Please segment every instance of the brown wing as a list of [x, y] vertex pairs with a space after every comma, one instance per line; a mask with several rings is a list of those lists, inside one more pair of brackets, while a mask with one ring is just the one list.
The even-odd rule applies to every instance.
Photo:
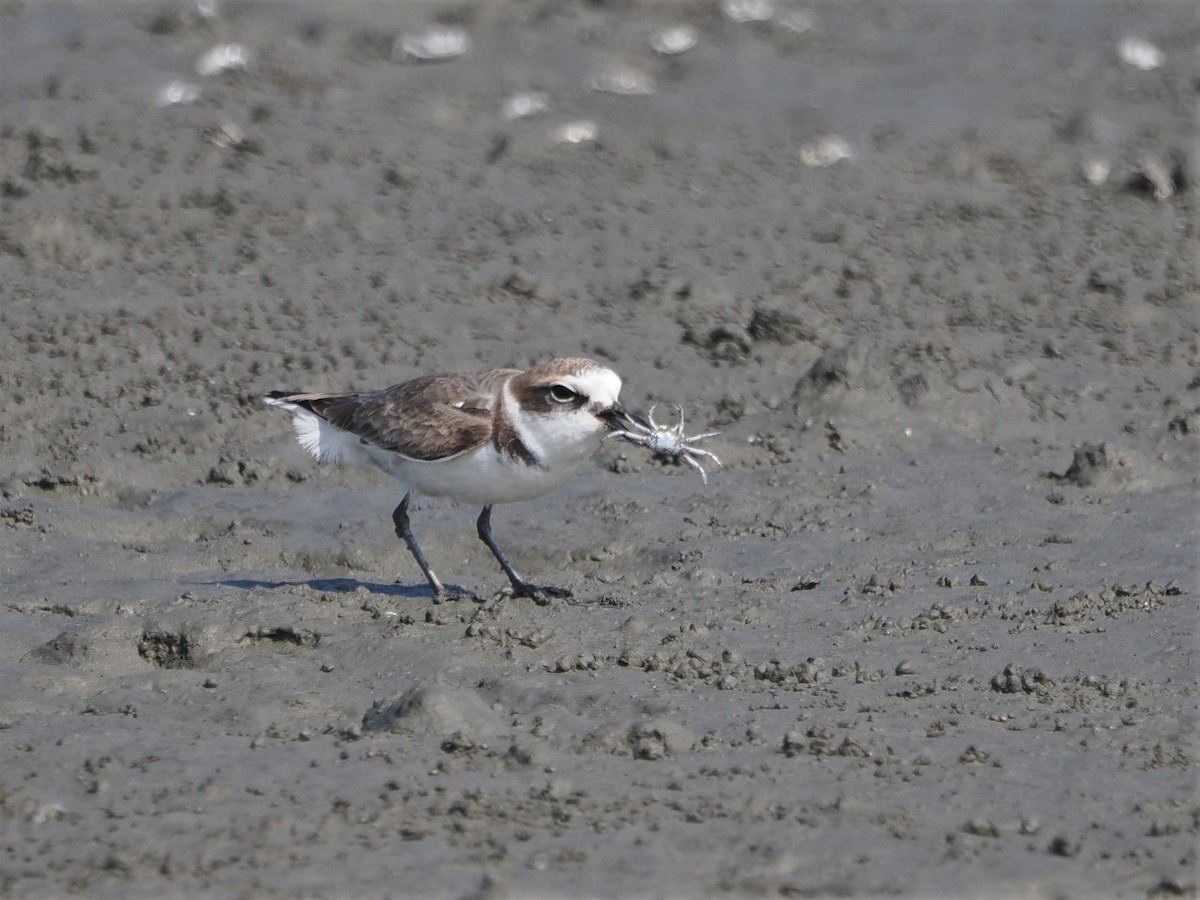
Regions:
[[380, 447], [414, 459], [431, 461], [451, 457], [488, 442], [493, 437], [493, 416], [501, 385], [516, 370], [499, 370], [486, 373], [459, 373], [421, 377], [375, 392], [344, 395], [303, 395], [286, 399], [299, 402], [337, 427]]

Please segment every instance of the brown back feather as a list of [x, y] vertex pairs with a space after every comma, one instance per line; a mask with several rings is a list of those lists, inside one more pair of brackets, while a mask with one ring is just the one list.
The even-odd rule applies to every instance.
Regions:
[[354, 434], [375, 445], [411, 458], [432, 461], [456, 455], [492, 440], [494, 410], [498, 407], [500, 385], [513, 370], [503, 370], [490, 373], [458, 373], [436, 376], [423, 376], [379, 391], [328, 395], [303, 395], [286, 398], [306, 407], [336, 427]]

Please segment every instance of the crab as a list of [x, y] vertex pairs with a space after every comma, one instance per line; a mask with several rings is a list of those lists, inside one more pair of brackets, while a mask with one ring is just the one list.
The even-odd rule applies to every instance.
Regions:
[[712, 460], [718, 467], [722, 467], [721, 460], [712, 452], [691, 445], [695, 442], [715, 436], [721, 432], [709, 432], [689, 436], [684, 434], [684, 414], [681, 406], [674, 405], [679, 418], [675, 425], [659, 425], [654, 418], [655, 405], [648, 411], [644, 422], [636, 416], [630, 418], [635, 430], [620, 430], [612, 432], [610, 436], [620, 437], [647, 448], [656, 454], [682, 460], [700, 472], [703, 483], [707, 485], [707, 473], [696, 457], [706, 457]]

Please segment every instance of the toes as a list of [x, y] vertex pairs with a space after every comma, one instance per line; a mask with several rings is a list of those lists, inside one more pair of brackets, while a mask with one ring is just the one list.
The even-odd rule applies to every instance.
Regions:
[[573, 597], [573, 592], [568, 589], [555, 586], [542, 586], [524, 582], [513, 585], [513, 595], [527, 598], [533, 600], [537, 605], [546, 606], [554, 599], [568, 599]]
[[435, 592], [433, 600], [435, 604], [450, 602], [467, 600], [479, 603], [480, 599], [474, 592], [461, 588], [452, 588], [450, 589], [443, 589], [439, 592]]

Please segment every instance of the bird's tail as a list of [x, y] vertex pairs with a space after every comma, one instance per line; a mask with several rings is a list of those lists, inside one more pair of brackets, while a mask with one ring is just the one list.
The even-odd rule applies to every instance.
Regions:
[[272, 391], [263, 398], [268, 405], [289, 411], [292, 415], [292, 423], [300, 446], [321, 463], [355, 463], [365, 461], [366, 455], [357, 436], [342, 430], [329, 423], [322, 414], [329, 401], [345, 397], [349, 394], [324, 394], [278, 391]]

